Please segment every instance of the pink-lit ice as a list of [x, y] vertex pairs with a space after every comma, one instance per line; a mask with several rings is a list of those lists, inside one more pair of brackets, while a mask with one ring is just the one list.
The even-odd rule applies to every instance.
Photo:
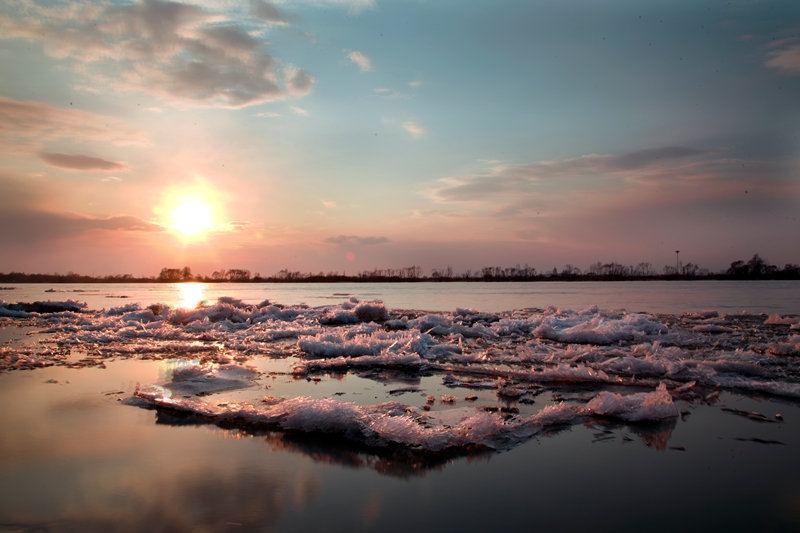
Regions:
[[0, 370], [51, 364], [67, 364], [70, 349], [93, 354], [83, 364], [101, 363], [104, 357], [195, 358], [204, 363], [260, 357], [291, 357], [286, 370], [303, 375], [333, 371], [398, 368], [405, 372], [430, 372], [479, 378], [494, 382], [508, 380], [501, 388], [511, 398], [527, 384], [584, 384], [653, 387], [665, 380], [673, 387], [693, 381], [708, 394], [713, 389], [726, 388], [795, 397], [800, 369], [800, 321], [792, 316], [721, 315], [712, 309], [675, 316], [605, 311], [593, 306], [578, 311], [549, 307], [543, 311], [530, 309], [488, 314], [475, 309], [457, 308], [451, 312], [394, 312], [381, 302], [350, 298], [337, 304], [314, 307], [303, 305], [286, 306], [266, 300], [255, 306], [234, 298], [221, 298], [211, 305], [173, 309], [157, 303], [147, 306], [132, 304], [95, 311], [76, 301], [20, 303], [0, 302], [0, 321], [34, 323], [45, 336], [39, 345], [24, 352], [8, 348], [0, 354]]

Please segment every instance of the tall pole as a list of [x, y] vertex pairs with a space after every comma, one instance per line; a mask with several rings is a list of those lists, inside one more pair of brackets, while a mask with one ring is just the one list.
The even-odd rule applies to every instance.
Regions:
[[680, 251], [678, 250], [676, 250], [676, 274], [679, 275], [680, 275], [680, 270], [679, 255]]

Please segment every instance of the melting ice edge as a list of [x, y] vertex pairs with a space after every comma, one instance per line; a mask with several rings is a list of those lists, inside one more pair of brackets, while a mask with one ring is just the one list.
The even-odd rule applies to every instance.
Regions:
[[[379, 301], [360, 301], [354, 297], [340, 304], [317, 307], [280, 305], [266, 301], [254, 306], [226, 296], [213, 305], [190, 309], [171, 309], [158, 303], [144, 308], [137, 303], [93, 312], [80, 302], [0, 303], [0, 325], [36, 326], [47, 336], [40, 343], [0, 348], [0, 371], [56, 365], [73, 366], [102, 365], [105, 357], [135, 357], [153, 359], [194, 357], [195, 362], [176, 369], [167, 383], [138, 386], [128, 403], [191, 414], [211, 423], [337, 434], [370, 446], [396, 445], [430, 451], [473, 445], [495, 448], [524, 440], [551, 426], [586, 417], [611, 417], [634, 423], [667, 420], [680, 415], [673, 399], [708, 403], [723, 388], [800, 400], [800, 317], [738, 314], [722, 316], [711, 310], [677, 316], [605, 311], [592, 307], [577, 312], [563, 309], [524, 309], [494, 314], [459, 308], [449, 313], [389, 310]], [[440, 411], [429, 411], [433, 396], [420, 408], [393, 401], [366, 406], [328, 398], [268, 396], [254, 402], [216, 404], [204, 400], [211, 393], [253, 386], [260, 373], [246, 363], [254, 356], [296, 357], [290, 372], [297, 377], [386, 369], [410, 375], [441, 375], [446, 387], [495, 390], [499, 398], [523, 402], [548, 387], [589, 383], [600, 391], [585, 403], [556, 402], [529, 416], [472, 405], [456, 405], [454, 396], [442, 395], [440, 401], [454, 407]], [[87, 356], [76, 362], [70, 356], [73, 347]], [[611, 392], [619, 389], [630, 387], [631, 393]]]

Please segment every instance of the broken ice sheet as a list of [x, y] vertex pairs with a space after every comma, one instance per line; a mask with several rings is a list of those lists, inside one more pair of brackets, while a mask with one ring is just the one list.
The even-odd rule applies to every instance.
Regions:
[[[565, 403], [550, 404], [531, 416], [519, 416], [483, 406], [454, 407], [434, 412], [394, 401], [365, 405], [328, 398], [267, 396], [256, 402], [227, 402], [214, 404], [190, 397], [179, 397], [175, 392], [201, 389], [200, 396], [217, 380], [226, 379], [245, 387], [255, 370], [228, 364], [211, 370], [197, 364], [173, 371], [171, 382], [163, 386], [137, 387], [130, 403], [150, 408], [163, 409], [200, 418], [208, 423], [223, 426], [235, 425], [252, 430], [277, 430], [332, 434], [369, 446], [383, 447], [391, 445], [438, 452], [445, 449], [476, 445], [494, 449], [517, 444], [540, 432], [544, 427], [571, 423], [587, 416], [613, 417], [631, 421], [657, 421], [677, 417], [678, 413], [664, 384], [653, 392], [625, 395], [603, 391], [584, 406]], [[442, 404], [457, 404], [453, 395], [442, 395]]]
[[[94, 361], [117, 357], [162, 359], [197, 358], [193, 364], [180, 363], [165, 383], [140, 387], [137, 397], [146, 405], [192, 413], [215, 425], [223, 421], [294, 431], [331, 432], [370, 445], [391, 445], [433, 450], [462, 446], [504, 446], [529, 438], [530, 434], [587, 417], [608, 417], [634, 422], [672, 419], [678, 415], [672, 395], [684, 402], [707, 402], [723, 388], [800, 399], [800, 359], [795, 355], [798, 341], [791, 318], [747, 315], [720, 315], [712, 310], [679, 316], [604, 311], [592, 306], [578, 312], [554, 307], [489, 314], [459, 308], [450, 313], [387, 310], [382, 302], [350, 299], [338, 304], [315, 307], [282, 305], [266, 301], [254, 306], [232, 298], [221, 298], [214, 304], [175, 310], [159, 303], [144, 307], [136, 303], [98, 311], [56, 305], [52, 312], [22, 311], [18, 304], [0, 304], [9, 314], [26, 313], [24, 318], [5, 317], [3, 322], [39, 326], [48, 336], [25, 352], [6, 347], [0, 355], [0, 371], [51, 364], [70, 365], [63, 354], [78, 348]], [[581, 385], [589, 389], [579, 401], [528, 404], [536, 393]], [[453, 395], [454, 401], [423, 403], [423, 394], [441, 398], [455, 388], [485, 390], [481, 397], [495, 412], [475, 404], [463, 405], [463, 394]], [[391, 402], [398, 383], [419, 388], [420, 396], [403, 395], [404, 404]], [[267, 378], [248, 366], [269, 359], [282, 362]], [[281, 401], [261, 404], [252, 397], [269, 389]], [[217, 402], [203, 403], [198, 397], [222, 393], [226, 396]], [[324, 411], [342, 424], [326, 425], [320, 419]], [[340, 384], [345, 378], [362, 380], [356, 388]], [[301, 413], [312, 425], [291, 426]], [[347, 390], [347, 398], [333, 395]]]
[[256, 381], [260, 374], [255, 368], [229, 364], [220, 365], [206, 364], [200, 364], [196, 361], [182, 362], [171, 370], [172, 380], [163, 387], [174, 395], [187, 397], [191, 395], [202, 396], [221, 392], [254, 387], [258, 385]]

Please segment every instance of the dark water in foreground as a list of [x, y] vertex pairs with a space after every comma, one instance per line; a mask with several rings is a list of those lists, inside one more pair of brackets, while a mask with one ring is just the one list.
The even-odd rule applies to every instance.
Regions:
[[[387, 447], [379, 449], [340, 438], [307, 433], [209, 424], [200, 418], [127, 405], [136, 384], [164, 383], [188, 354], [149, 358], [97, 355], [97, 364], [77, 364], [94, 350], [89, 344], [72, 346], [67, 357], [75, 365], [6, 371], [0, 376], [0, 532], [20, 531], [464, 531], [541, 530], [568, 531], [798, 531], [800, 520], [800, 403], [790, 398], [723, 388], [708, 401], [675, 401], [682, 415], [657, 422], [627, 422], [618, 419], [587, 417], [568, 424], [549, 427], [527, 439], [493, 450], [472, 448], [436, 453]], [[522, 416], [563, 400], [581, 404], [604, 389], [627, 393], [651, 390], [643, 387], [613, 388], [606, 384], [568, 383], [548, 385], [526, 405], [498, 397], [495, 391], [444, 388], [441, 372], [415, 374], [348, 370], [299, 376], [284, 373], [301, 354], [287, 351], [281, 355], [260, 353], [247, 356], [247, 362], [264, 372], [253, 388], [218, 393], [202, 399], [217, 406], [264, 394], [336, 398], [362, 405], [394, 399], [419, 408], [427, 395], [456, 394], [459, 408], [466, 394], [476, 394], [478, 403], [518, 408]], [[0, 333], [18, 346], [41, 338], [24, 334], [41, 328], [16, 328], [6, 322]], [[762, 303], [773, 313], [791, 313], [779, 299]], [[708, 339], [708, 345], [738, 339], [738, 330]], [[758, 331], [791, 337], [787, 325]], [[405, 305], [401, 302], [388, 307], [451, 308], [455, 306]], [[590, 290], [579, 308], [594, 304]], [[290, 338], [280, 349], [291, 351], [296, 341]], [[437, 399], [433, 412], [450, 408]], [[765, 417], [744, 416], [744, 412], [758, 412]], [[458, 304], [482, 309], [479, 302]], [[417, 389], [411, 392], [388, 393], [405, 388]]]
[[[786, 424], [762, 423], [702, 406], [672, 426], [636, 428], [610, 426], [607, 434], [585, 425], [572, 426], [554, 435], [536, 437], [510, 451], [457, 459], [430, 467], [411, 465], [384, 473], [361, 461], [345, 448], [288, 436], [247, 436], [207, 426], [161, 424], [155, 412], [122, 405], [108, 389], [130, 390], [133, 381], [157, 379], [158, 365], [151, 362], [121, 361], [108, 364], [106, 369], [49, 369], [0, 375], [0, 422], [3, 428], [0, 462], [0, 531], [474, 531], [541, 528], [562, 531], [618, 531], [644, 528], [653, 531], [796, 531], [800, 524], [800, 481], [797, 477], [800, 410], [797, 406], [724, 394], [721, 401], [734, 408], [784, 415]], [[781, 441], [782, 445], [736, 440], [744, 438]]]

